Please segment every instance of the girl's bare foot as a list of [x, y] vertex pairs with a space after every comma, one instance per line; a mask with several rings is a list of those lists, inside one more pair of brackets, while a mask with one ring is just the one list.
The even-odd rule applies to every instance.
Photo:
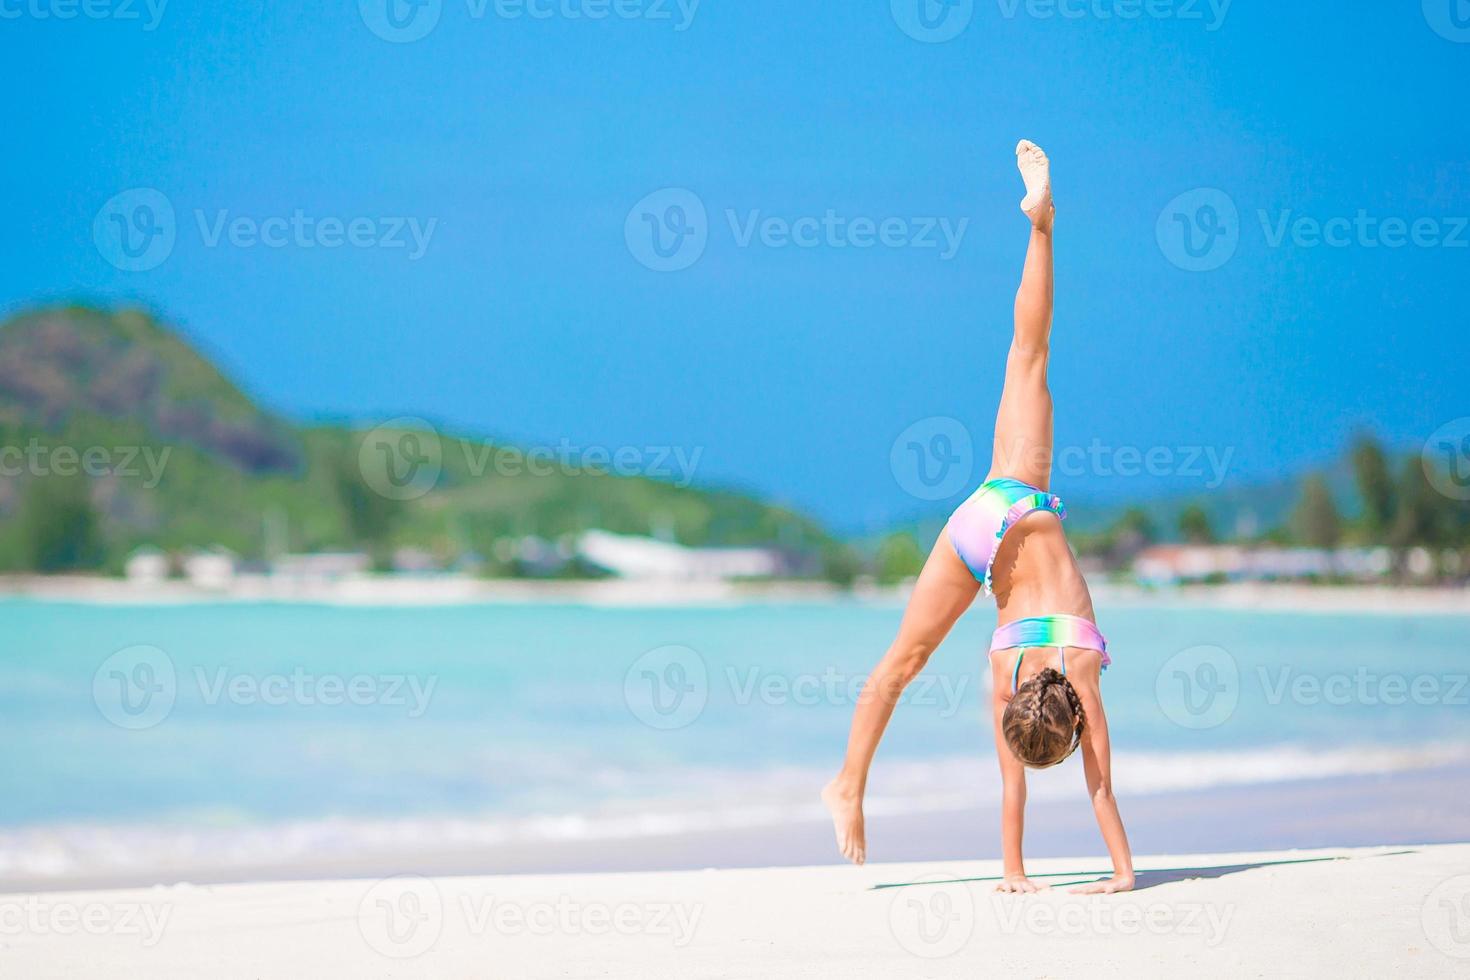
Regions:
[[846, 859], [855, 864], [862, 865], [865, 860], [865, 830], [861, 794], [845, 790], [835, 778], [821, 792], [821, 798], [832, 816], [836, 840], [840, 851]]
[[1016, 147], [1017, 161], [1026, 189], [1026, 194], [1020, 206], [1035, 227], [1043, 231], [1050, 229], [1055, 214], [1051, 191], [1049, 161], [1045, 153], [1035, 144], [1028, 140], [1021, 140]]

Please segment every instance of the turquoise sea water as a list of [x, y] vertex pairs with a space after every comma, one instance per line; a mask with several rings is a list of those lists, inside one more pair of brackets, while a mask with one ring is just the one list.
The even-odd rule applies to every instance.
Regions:
[[[729, 805], [772, 818], [810, 806], [812, 789], [839, 763], [857, 684], [891, 639], [901, 611], [896, 605], [845, 602], [664, 608], [527, 605], [390, 608], [295, 604], [99, 605], [0, 600], [0, 711], [7, 750], [0, 771], [0, 870], [24, 866], [23, 851], [50, 827], [103, 835], [147, 828], [204, 828], [238, 844], [275, 828], [331, 825], [336, 836], [453, 821], [491, 839], [513, 827], [568, 834], [596, 832], [586, 814], [623, 814], [640, 833], [678, 828], [681, 811]], [[1462, 752], [1470, 740], [1470, 619], [1460, 617], [1266, 613], [1125, 606], [1099, 614], [1115, 660], [1103, 687], [1117, 763], [1150, 789], [1286, 778], [1354, 766], [1410, 767]], [[982, 653], [995, 613], [979, 607], [961, 622], [897, 712], [873, 782], [893, 807], [949, 804], [956, 793], [985, 794], [993, 767]]]

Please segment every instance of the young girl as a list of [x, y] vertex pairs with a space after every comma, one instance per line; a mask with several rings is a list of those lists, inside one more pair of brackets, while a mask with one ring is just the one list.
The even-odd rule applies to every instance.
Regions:
[[1015, 152], [1027, 192], [1020, 206], [1031, 222], [1029, 245], [1014, 310], [1014, 330], [996, 422], [991, 470], [984, 483], [953, 513], [918, 578], [895, 640], [868, 680], [856, 709], [842, 771], [822, 792], [844, 857], [860, 865], [866, 858], [862, 804], [870, 763], [902, 689], [914, 678], [982, 587], [997, 599], [999, 625], [990, 645], [995, 737], [1003, 782], [1002, 839], [1004, 878], [997, 890], [1028, 893], [1046, 887], [1026, 877], [1022, 854], [1026, 769], [1055, 766], [1081, 747], [1087, 788], [1115, 870], [1112, 878], [1075, 889], [1086, 894], [1131, 890], [1134, 881], [1130, 849], [1112, 791], [1108, 729], [1099, 687], [1100, 673], [1110, 662], [1085, 583], [1061, 528], [1065, 510], [1059, 498], [1048, 492], [1052, 452], [1052, 402], [1046, 381], [1053, 299], [1052, 237], [1054, 214], [1047, 156], [1032, 142], [1022, 141]]

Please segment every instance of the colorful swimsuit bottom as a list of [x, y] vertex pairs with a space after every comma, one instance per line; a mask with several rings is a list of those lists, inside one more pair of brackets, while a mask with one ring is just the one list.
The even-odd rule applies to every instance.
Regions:
[[[1015, 479], [1000, 478], [986, 481], [951, 515], [946, 531], [956, 552], [983, 586], [987, 594], [993, 595], [993, 563], [1006, 531], [1029, 513], [1040, 510], [1055, 513], [1059, 519], [1066, 519], [1066, 509], [1058, 496]], [[1038, 647], [1057, 647], [1062, 656], [1061, 673], [1065, 674], [1065, 648], [1092, 649], [1101, 653], [1103, 668], [1110, 665], [1105, 639], [1092, 621], [1071, 615], [1053, 615], [1020, 619], [997, 628], [993, 636], [989, 651], [1018, 649], [1013, 678], [1013, 687], [1026, 649]]]
[[1062, 520], [1066, 517], [1065, 507], [1059, 497], [1015, 479], [1001, 478], [986, 481], [952, 513], [946, 528], [950, 540], [957, 553], [978, 580], [982, 582], [986, 593], [993, 596], [992, 567], [1002, 539], [1009, 528], [1032, 511], [1045, 510], [1054, 513]]

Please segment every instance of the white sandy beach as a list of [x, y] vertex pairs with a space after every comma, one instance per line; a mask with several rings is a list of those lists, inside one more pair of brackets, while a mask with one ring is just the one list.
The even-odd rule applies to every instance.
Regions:
[[1103, 868], [1096, 857], [1034, 861], [1030, 869], [1059, 886], [1036, 896], [999, 896], [992, 891], [997, 861], [652, 873], [329, 880], [0, 896], [0, 975], [20, 977], [589, 977], [862, 977], [1269, 976], [1464, 976], [1470, 955], [1470, 843], [1408, 848], [1139, 856], [1140, 890], [1117, 896], [1079, 897], [1061, 888]]

